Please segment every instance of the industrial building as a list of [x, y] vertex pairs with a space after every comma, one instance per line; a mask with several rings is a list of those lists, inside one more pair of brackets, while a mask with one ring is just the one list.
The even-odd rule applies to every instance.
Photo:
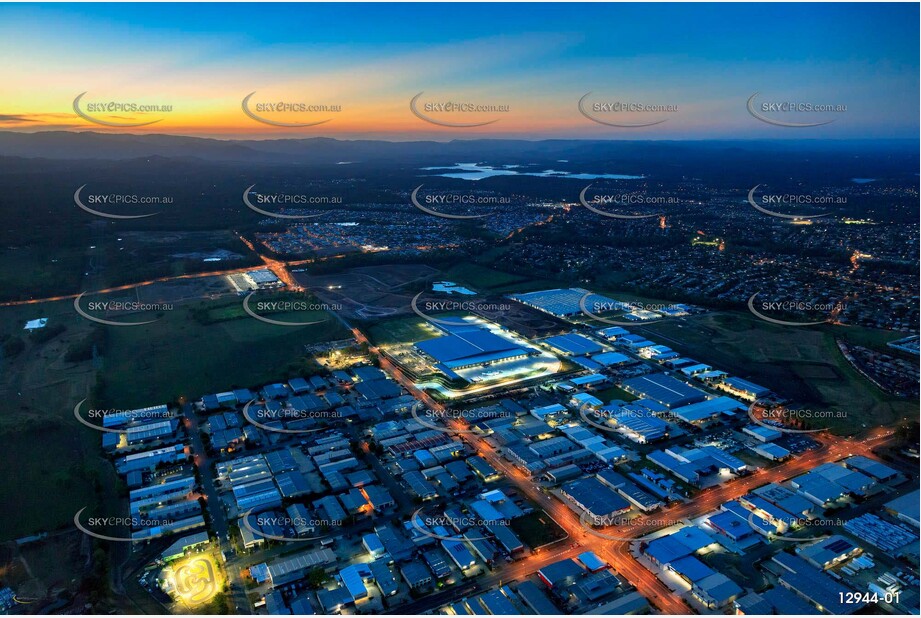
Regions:
[[459, 377], [454, 370], [484, 365], [496, 362], [523, 358], [536, 353], [536, 351], [518, 344], [478, 325], [472, 323], [468, 326], [439, 327], [448, 334], [416, 343], [414, 347], [432, 360], [435, 367], [450, 377]]
[[591, 313], [606, 313], [616, 308], [620, 303], [604, 296], [596, 294], [592, 294], [587, 290], [579, 288], [571, 288], [569, 289], [556, 289], [526, 293], [510, 295], [511, 299], [557, 317], [564, 318], [583, 314], [580, 304], [582, 299], [587, 294], [591, 294], [586, 298], [585, 305]]
[[625, 513], [630, 510], [630, 505], [626, 500], [595, 478], [586, 478], [569, 482], [561, 488], [561, 492], [574, 503], [576, 507], [594, 519], [598, 520], [612, 517]]
[[737, 412], [745, 410], [745, 406], [738, 401], [728, 397], [721, 396], [672, 409], [670, 414], [686, 423], [698, 425], [715, 420], [722, 416], [734, 417]]
[[885, 507], [888, 512], [900, 520], [910, 524], [917, 528], [921, 525], [919, 522], [919, 510], [921, 510], [921, 490], [916, 490], [886, 503]]
[[862, 549], [847, 539], [839, 535], [833, 535], [829, 537], [804, 546], [797, 547], [796, 551], [799, 556], [816, 567], [827, 570], [836, 566], [841, 563], [856, 557], [862, 553]]
[[738, 377], [728, 377], [719, 383], [715, 384], [716, 388], [723, 390], [746, 401], [752, 402], [763, 397], [766, 397], [772, 393], [771, 389], [756, 384]]
[[602, 345], [582, 335], [575, 333], [569, 333], [549, 337], [543, 340], [544, 344], [550, 347], [555, 351], [566, 356], [579, 356], [590, 355], [603, 352], [604, 349]]
[[608, 425], [632, 441], [643, 444], [668, 437], [669, 426], [667, 422], [657, 417], [653, 411], [635, 402], [629, 404], [612, 404], [601, 409], [602, 417], [600, 422]]
[[708, 396], [703, 392], [673, 377], [662, 374], [651, 374], [628, 379], [624, 381], [622, 385], [625, 390], [639, 397], [647, 398], [660, 403], [670, 409], [678, 408], [706, 400]]
[[277, 559], [270, 564], [262, 563], [250, 567], [250, 575], [258, 583], [268, 582], [274, 588], [300, 579], [315, 568], [327, 568], [336, 563], [336, 554], [328, 548], [311, 550]]
[[783, 569], [779, 582], [785, 587], [816, 606], [818, 609], [831, 614], [844, 615], [855, 613], [867, 604], [858, 598], [849, 598], [854, 590], [815, 567], [803, 559], [785, 552], [779, 552], [771, 560]]

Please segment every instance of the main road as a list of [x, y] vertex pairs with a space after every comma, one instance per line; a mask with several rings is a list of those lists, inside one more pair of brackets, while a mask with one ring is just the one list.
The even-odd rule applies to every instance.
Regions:
[[[229, 547], [229, 525], [216, 489], [214, 471], [201, 437], [198, 419], [190, 402], [182, 405], [186, 427], [193, 450], [194, 463], [199, 472], [208, 510], [219, 547]], [[245, 586], [240, 576], [240, 567], [236, 556], [231, 550], [222, 553], [225, 557], [225, 570], [227, 574], [230, 592], [238, 614], [252, 614]]]

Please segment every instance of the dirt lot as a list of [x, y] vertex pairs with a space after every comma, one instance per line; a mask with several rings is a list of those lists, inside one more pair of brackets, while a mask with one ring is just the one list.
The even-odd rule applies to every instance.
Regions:
[[295, 273], [295, 279], [307, 288], [325, 303], [343, 305], [342, 313], [346, 318], [365, 319], [396, 316], [411, 313], [410, 302], [420, 283], [438, 279], [440, 271], [424, 265], [398, 264], [356, 268], [332, 275], [312, 276], [303, 272]]

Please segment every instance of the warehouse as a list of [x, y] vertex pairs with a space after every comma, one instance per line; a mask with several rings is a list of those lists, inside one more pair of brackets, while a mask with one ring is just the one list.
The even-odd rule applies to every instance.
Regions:
[[194, 534], [182, 537], [175, 541], [166, 549], [160, 555], [160, 559], [164, 562], [168, 563], [176, 560], [184, 556], [192, 550], [209, 543], [209, 538], [207, 530]]
[[129, 427], [126, 430], [126, 440], [129, 445], [135, 445], [158, 440], [164, 440], [174, 436], [178, 426], [178, 419], [169, 419], [167, 420], [147, 422], [142, 424]]
[[368, 563], [374, 581], [383, 596], [394, 596], [398, 591], [398, 584], [395, 575], [383, 560]]
[[581, 335], [574, 333], [565, 334], [549, 337], [542, 342], [561, 354], [568, 356], [581, 356], [594, 354], [603, 352], [604, 348], [598, 343]]
[[565, 436], [559, 436], [551, 438], [533, 443], [529, 447], [532, 452], [540, 458], [546, 458], [557, 455], [570, 452], [575, 450], [579, 447]]
[[570, 400], [570, 405], [579, 410], [586, 408], [595, 409], [602, 407], [604, 404], [601, 400], [594, 396], [587, 393], [576, 393]]
[[803, 559], [785, 552], [779, 552], [772, 558], [773, 562], [783, 568], [784, 572], [780, 579], [782, 585], [821, 608], [827, 613], [839, 615], [853, 614], [862, 608], [866, 604], [860, 600], [859, 596], [853, 599], [848, 596], [853, 590], [807, 562]]
[[815, 504], [802, 496], [776, 483], [772, 483], [755, 489], [753, 493], [763, 498], [776, 505], [787, 512], [803, 517], [810, 517], [819, 510]]
[[416, 471], [406, 473], [403, 477], [403, 480], [408, 486], [410, 490], [414, 495], [423, 500], [431, 499], [437, 497], [438, 493], [434, 485], [427, 480], [420, 472]]
[[662, 502], [650, 494], [640, 488], [631, 481], [610, 469], [603, 469], [596, 474], [596, 478], [604, 484], [614, 490], [636, 507], [644, 512], [650, 512], [664, 505]]
[[360, 563], [347, 566], [339, 572], [339, 577], [354, 602], [367, 597], [368, 593], [364, 580], [372, 578], [372, 574], [367, 564]]
[[440, 542], [442, 546], [457, 566], [463, 571], [472, 567], [476, 564], [475, 558], [462, 542], [454, 540], [444, 540]]
[[716, 388], [726, 391], [744, 400], [751, 402], [763, 397], [766, 397], [773, 392], [769, 389], [740, 378], [734, 377], [730, 377], [725, 379], [722, 383], [716, 384]]
[[918, 490], [895, 499], [885, 504], [886, 510], [894, 516], [903, 521], [912, 525], [916, 528], [920, 526], [919, 521], [919, 515], [921, 500], [920, 491]]
[[163, 404], [144, 408], [127, 411], [116, 412], [103, 415], [103, 427], [110, 428], [121, 427], [136, 421], [145, 422], [152, 420], [161, 420], [168, 419], [171, 415], [166, 404]]
[[706, 400], [706, 394], [673, 377], [662, 374], [653, 374], [632, 378], [623, 382], [624, 389], [635, 395], [656, 401], [671, 409], [677, 408]]
[[861, 472], [880, 482], [888, 482], [896, 479], [899, 475], [898, 471], [876, 460], [863, 456], [853, 456], [844, 460], [843, 463], [847, 468]]
[[695, 362], [690, 359], [684, 359], [693, 364], [686, 364], [680, 368], [680, 372], [687, 377], [691, 377], [708, 372], [713, 368], [709, 365]]
[[[663, 345], [654, 345], [644, 348], [643, 350], [639, 355], [643, 358], [661, 360], [669, 360], [680, 356], [667, 346]], [[663, 356], [667, 356], [667, 358], [662, 358]]]
[[520, 613], [504, 595], [498, 590], [490, 590], [480, 595], [470, 602], [472, 604], [478, 602], [485, 611], [492, 615], [518, 615]]
[[315, 532], [315, 526], [309, 512], [305, 506], [296, 502], [287, 507], [286, 512], [288, 518], [298, 537], [303, 537]]
[[252, 509], [256, 509], [281, 506], [282, 500], [282, 496], [273, 481], [269, 479], [243, 484], [235, 484], [233, 488], [233, 494], [237, 506], [238, 512], [242, 513]]
[[731, 511], [721, 511], [721, 512], [709, 518], [707, 523], [713, 528], [734, 541], [740, 541], [751, 535], [755, 532], [746, 519]]
[[[422, 557], [425, 563], [434, 575], [436, 579], [440, 580], [449, 576], [452, 571], [451, 567], [443, 552], [435, 548], [423, 552]], [[448, 532], [440, 527], [436, 527], [435, 534], [439, 535], [439, 530], [445, 532], [439, 536], [446, 536]]]
[[476, 538], [469, 541], [475, 553], [482, 561], [488, 565], [493, 565], [499, 554], [498, 550], [493, 543], [486, 539], [482, 538]]
[[829, 569], [862, 553], [862, 549], [840, 535], [834, 535], [806, 546], [797, 548], [797, 554], [808, 562], [821, 569]]
[[500, 476], [498, 472], [480, 456], [471, 456], [466, 461], [468, 466], [484, 481], [488, 482], [498, 479]]
[[523, 543], [508, 526], [502, 523], [492, 523], [485, 526], [487, 530], [495, 539], [507, 554], [511, 556], [524, 550], [525, 547]]
[[689, 584], [693, 584], [702, 580], [716, 572], [691, 554], [678, 559], [668, 564], [667, 569], [676, 573]]
[[374, 511], [378, 513], [396, 505], [394, 499], [388, 491], [379, 485], [368, 485], [363, 488], [369, 503]]
[[417, 561], [405, 564], [400, 567], [400, 572], [403, 578], [411, 589], [415, 590], [432, 584], [432, 575], [428, 568], [422, 563]]
[[644, 551], [655, 563], [663, 567], [681, 558], [695, 554], [712, 545], [716, 544], [716, 541], [700, 529], [694, 526], [688, 526], [668, 535], [657, 538], [649, 542]]
[[183, 498], [192, 492], [196, 484], [194, 477], [190, 476], [185, 476], [169, 480], [162, 483], [134, 490], [129, 493], [129, 498], [132, 505], [152, 499], [159, 502], [165, 503], [171, 500], [179, 498]]
[[591, 357], [591, 360], [605, 367], [621, 365], [626, 363], [631, 362], [631, 358], [621, 353], [611, 351], [613, 352], [605, 352]]
[[776, 444], [770, 443], [766, 443], [754, 447], [752, 450], [757, 454], [771, 461], [781, 461], [791, 456], [791, 452], [788, 450]]
[[801, 518], [794, 514], [790, 513], [761, 497], [754, 494], [749, 494], [739, 498], [739, 503], [747, 509], [768, 521], [780, 531], [783, 531], [796, 524]]
[[347, 516], [346, 512], [339, 501], [335, 496], [329, 495], [321, 498], [313, 502], [313, 508], [323, 515], [326, 522], [329, 522], [330, 525], [337, 525], [332, 522], [341, 522], [345, 520]]
[[630, 335], [630, 332], [622, 327], [618, 326], [614, 326], [606, 328], [597, 331], [597, 334], [607, 339], [611, 340], [615, 340], [619, 337]]
[[118, 473], [122, 475], [126, 475], [132, 472], [154, 470], [160, 463], [174, 463], [186, 457], [184, 446], [180, 444], [168, 447], [132, 454], [116, 460], [115, 466]]
[[538, 576], [549, 588], [564, 587], [571, 585], [586, 573], [585, 569], [575, 561], [571, 559], [564, 559], [546, 566], [538, 570]]
[[595, 478], [587, 478], [569, 482], [561, 488], [562, 493], [574, 503], [580, 509], [596, 520], [615, 516], [629, 511], [631, 505], [624, 499]]
[[415, 347], [431, 359], [438, 366], [442, 366], [450, 370], [454, 370], [483, 365], [494, 362], [523, 358], [533, 354], [534, 350], [519, 345], [484, 328], [472, 324], [468, 326], [451, 328], [446, 335], [416, 343]]
[[602, 313], [609, 312], [621, 305], [615, 300], [596, 294], [592, 294], [587, 290], [579, 288], [557, 289], [510, 295], [509, 298], [531, 307], [561, 318], [579, 315], [583, 313], [580, 305], [583, 297], [587, 294], [591, 294], [585, 299], [585, 307], [593, 313]]
[[542, 406], [531, 410], [530, 413], [533, 417], [539, 420], [543, 420], [549, 417], [551, 418], [567, 414], [568, 412], [567, 408], [561, 404], [549, 404], [551, 405]]
[[646, 458], [653, 463], [666, 470], [679, 479], [689, 484], [696, 485], [700, 482], [700, 475], [696, 466], [675, 456], [667, 451], [655, 451], [647, 454]]
[[324, 548], [304, 552], [276, 560], [270, 564], [262, 563], [250, 567], [250, 574], [256, 582], [261, 583], [268, 582], [271, 586], [275, 587], [301, 579], [308, 573], [317, 568], [325, 568], [335, 563], [337, 559], [335, 553], [329, 549]]
[[867, 495], [876, 484], [872, 478], [858, 471], [850, 470], [842, 465], [835, 463], [825, 463], [815, 468], [810, 472], [795, 478], [791, 482], [792, 486], [808, 498], [815, 500], [821, 500], [820, 504], [828, 503], [846, 495], [853, 495], [862, 496]]
[[651, 411], [644, 407], [638, 406], [634, 403], [618, 406], [611, 406], [601, 409], [606, 416], [607, 423], [632, 441], [643, 444], [667, 437], [669, 428], [668, 423], [659, 418]]
[[687, 423], [699, 425], [716, 419], [721, 415], [734, 416], [735, 412], [740, 410], [744, 410], [745, 406], [736, 400], [728, 397], [721, 396], [696, 403], [679, 407], [672, 410], [672, 414], [677, 418]]
[[762, 425], [756, 425], [752, 424], [743, 428], [744, 433], [753, 437], [757, 440], [765, 443], [774, 441], [778, 439], [782, 436], [782, 432]]
[[554, 605], [543, 591], [532, 581], [526, 580], [518, 586], [516, 591], [523, 602], [532, 612], [538, 615], [548, 615], [559, 614], [560, 610]]
[[587, 375], [575, 377], [570, 380], [570, 383], [577, 387], [582, 387], [582, 388], [599, 386], [608, 382], [608, 377], [601, 374], [593, 373]]
[[745, 591], [741, 587], [722, 573], [714, 573], [692, 585], [692, 594], [711, 609], [721, 608], [732, 602]]
[[573, 464], [570, 464], [548, 471], [547, 474], [548, 479], [553, 483], [559, 483], [577, 478], [583, 474], [582, 469]]
[[159, 526], [144, 528], [131, 533], [132, 541], [136, 542], [147, 541], [151, 539], [170, 534], [183, 532], [205, 526], [205, 520], [201, 514], [180, 520], [176, 520]]

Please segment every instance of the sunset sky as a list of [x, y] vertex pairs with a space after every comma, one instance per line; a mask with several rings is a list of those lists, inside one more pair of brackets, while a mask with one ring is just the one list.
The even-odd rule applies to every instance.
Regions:
[[[80, 130], [255, 138], [315, 137], [448, 140], [474, 137], [648, 139], [770, 138], [916, 138], [919, 130], [918, 4], [681, 5], [515, 4], [370, 5], [218, 4], [197, 5], [87, 4], [83, 5], [0, 5], [0, 131]], [[796, 115], [796, 119], [836, 120], [826, 126], [794, 129], [760, 122], [746, 110], [746, 100], [757, 91], [763, 100], [847, 105], [845, 113]], [[612, 127], [593, 122], [578, 112], [578, 100], [591, 91], [590, 102], [616, 101], [677, 106], [677, 112], [616, 115], [629, 122], [667, 118], [667, 122], [640, 128]], [[506, 113], [430, 114], [449, 122], [498, 121], [474, 128], [449, 128], [426, 122], [410, 112], [409, 100], [424, 90], [424, 101], [459, 101], [509, 107]], [[74, 98], [86, 91], [82, 104], [113, 101], [172, 106], [172, 112], [92, 114], [115, 124], [160, 120], [145, 127], [105, 127], [80, 117], [73, 111]], [[342, 106], [339, 112], [266, 113], [261, 116], [288, 123], [329, 122], [300, 128], [270, 126], [246, 116], [240, 101], [253, 91], [253, 102], [285, 102]]]

